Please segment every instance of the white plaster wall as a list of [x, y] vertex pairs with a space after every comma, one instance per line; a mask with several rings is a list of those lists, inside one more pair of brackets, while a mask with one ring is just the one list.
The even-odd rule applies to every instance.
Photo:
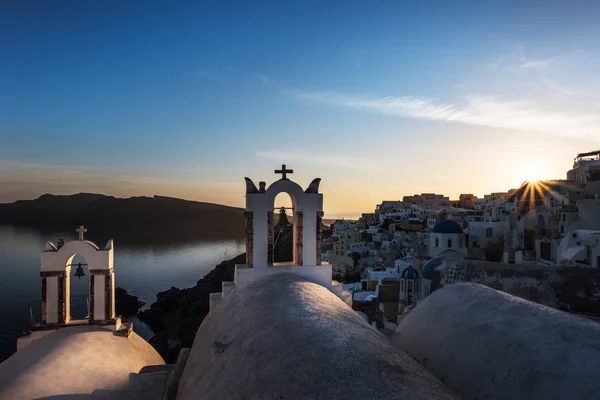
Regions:
[[579, 213], [579, 217], [587, 229], [600, 229], [600, 199], [591, 199], [587, 200], [582, 200], [578, 201]]
[[439, 289], [425, 299], [403, 319], [392, 339], [392, 343], [407, 352], [451, 388], [464, 400], [484, 399], [489, 400], [505, 400], [556, 399], [585, 400], [598, 398], [600, 391], [600, 381], [596, 378], [600, 367], [600, 325], [587, 319], [565, 313], [534, 303], [473, 283], [456, 283]]
[[[70, 322], [71, 318], [70, 309], [71, 298], [70, 294], [71, 284], [70, 285], [71, 277], [71, 267], [67, 267], [65, 270], [65, 274], [64, 285], [63, 290], [65, 294], [65, 323], [66, 323]], [[88, 281], [88, 285], [89, 287], [89, 283]]]
[[76, 240], [67, 243], [59, 249], [55, 250], [56, 246], [52, 244], [48, 247], [53, 250], [46, 250], [41, 253], [41, 272], [54, 271], [64, 271], [66, 266], [72, 259], [75, 254], [79, 254], [86, 260], [89, 270], [100, 269], [108, 269], [113, 268], [114, 256], [114, 248], [112, 240], [108, 242], [106, 249], [100, 249], [93, 243], [89, 241], [85, 241]]
[[597, 262], [597, 256], [600, 255], [600, 231], [582, 230], [577, 230], [575, 231], [569, 231], [561, 241], [558, 247], [557, 263], [559, 264], [565, 260], [564, 253], [569, 247], [579, 245], [586, 247], [586, 253], [589, 249], [591, 258], [589, 266], [594, 267], [598, 267]]
[[[488, 222], [469, 222], [469, 241], [471, 246], [474, 242], [473, 238], [477, 237], [477, 241], [480, 246], [483, 247], [488, 243], [492, 243], [498, 240], [500, 234], [504, 232], [504, 227], [502, 223]], [[492, 233], [491, 237], [487, 237], [487, 229], [491, 229]]]
[[96, 275], [94, 279], [94, 320], [102, 320], [106, 319], [105, 312], [105, 307], [106, 301], [105, 296], [105, 275]]
[[316, 264], [317, 258], [317, 245], [316, 240], [317, 236], [316, 234], [317, 230], [316, 221], [317, 210], [314, 209], [308, 212], [308, 217], [304, 213], [303, 226], [303, 241], [302, 254], [303, 252], [302, 260], [305, 265], [312, 265]]
[[46, 323], [58, 323], [58, 308], [59, 304], [58, 291], [58, 277], [46, 277]]
[[221, 293], [222, 295], [222, 299], [224, 299], [228, 297], [228, 296], [236, 287], [234, 282], [222, 282], [222, 289]]
[[[449, 249], [454, 250], [462, 254], [466, 257], [467, 255], [467, 251], [465, 235], [463, 233], [449, 234], [435, 233], [431, 233], [428, 240], [429, 254], [430, 257], [434, 257], [438, 255], [442, 252]], [[448, 239], [452, 239], [452, 247], [448, 247]], [[439, 240], [439, 246], [435, 247], [435, 243], [437, 237]], [[462, 245], [460, 244], [462, 239]]]
[[268, 213], [255, 211], [253, 218], [253, 266], [256, 268], [264, 267], [268, 266], [268, 223], [267, 219]]
[[107, 317], [109, 318], [114, 318], [116, 315], [116, 307], [115, 288], [116, 288], [115, 283], [115, 275], [113, 272], [111, 275], [110, 273], [112, 283], [111, 284], [111, 289], [110, 293], [111, 299], [111, 305], [110, 312], [112, 314]]
[[302, 277], [327, 288], [331, 288], [332, 284], [332, 265], [324, 263], [318, 266], [281, 266], [265, 268], [249, 268], [244, 265], [236, 265], [234, 282], [236, 287], [243, 287], [257, 280], [265, 277], [283, 273], [291, 273]]

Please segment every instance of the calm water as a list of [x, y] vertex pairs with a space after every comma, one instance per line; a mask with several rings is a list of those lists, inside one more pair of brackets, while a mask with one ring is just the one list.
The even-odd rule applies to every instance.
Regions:
[[[190, 243], [154, 246], [126, 245], [115, 242], [115, 274], [116, 286], [124, 288], [137, 296], [149, 306], [155, 299], [156, 294], [173, 286], [181, 288], [192, 286], [217, 264], [224, 260], [229, 259], [245, 251], [245, 246], [242, 240], [202, 241]], [[77, 238], [76, 233], [50, 233], [28, 228], [0, 225], [0, 362], [8, 357], [16, 351], [16, 338], [31, 327], [29, 307], [33, 308], [34, 317], [39, 321], [41, 304], [40, 255], [46, 241], [56, 242], [56, 238], [62, 237], [66, 242]], [[88, 283], [89, 273], [85, 268], [86, 275], [79, 280], [75, 277], [71, 277], [71, 308], [73, 317], [84, 317], [87, 311]], [[142, 322], [134, 319], [134, 330], [147, 339], [153, 334]], [[106, 243], [96, 243], [100, 248]], [[74, 262], [85, 262], [82, 258]], [[75, 272], [76, 267], [72, 267], [71, 273]]]

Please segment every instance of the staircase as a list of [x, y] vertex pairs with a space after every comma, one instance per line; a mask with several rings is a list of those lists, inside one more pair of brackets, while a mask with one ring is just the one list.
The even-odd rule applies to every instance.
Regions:
[[337, 281], [333, 280], [332, 282], [332, 286], [330, 290], [337, 296], [345, 303], [350, 306], [352, 306], [352, 293], [343, 289], [343, 286]]
[[177, 362], [173, 364], [153, 365], [145, 366], [136, 374], [131, 374], [129, 384], [123, 393], [127, 399], [136, 400], [175, 400], [181, 376], [189, 355], [190, 348], [181, 349]]
[[130, 376], [130, 385], [129, 398], [131, 399], [156, 400], [162, 400], [165, 393], [165, 389], [166, 383], [170, 375], [174, 368], [174, 364], [168, 364], [164, 365], [153, 365], [144, 367], [135, 375]]

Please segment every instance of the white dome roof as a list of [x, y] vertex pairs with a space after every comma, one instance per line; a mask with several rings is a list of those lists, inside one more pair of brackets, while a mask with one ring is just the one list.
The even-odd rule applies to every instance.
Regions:
[[[163, 359], [149, 344], [133, 332], [128, 338], [115, 334], [114, 325], [109, 326], [74, 326], [52, 331], [31, 343], [0, 364], [0, 399], [9, 399], [13, 400], [41, 398], [60, 395], [89, 394], [95, 391], [122, 391], [129, 382], [129, 375], [140, 371], [146, 365], [164, 365]], [[46, 331], [35, 331], [33, 335], [43, 335]]]

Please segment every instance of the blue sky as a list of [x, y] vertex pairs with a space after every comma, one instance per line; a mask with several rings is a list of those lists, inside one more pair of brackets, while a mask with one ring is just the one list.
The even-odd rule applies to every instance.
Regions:
[[214, 2], [94, 1], [7, 1], [0, 15], [0, 170], [0, 202], [36, 197], [43, 193], [101, 192], [119, 196], [160, 194], [237, 205], [243, 205], [243, 176], [269, 181], [276, 178], [271, 171], [284, 161], [295, 170], [293, 177], [306, 186], [314, 176], [321, 176], [328, 214], [349, 214], [372, 209], [379, 200], [430, 190], [456, 197], [465, 191], [480, 195], [517, 186], [526, 178], [563, 178], [576, 153], [600, 148], [600, 94], [599, 3], [592, 1], [420, 1], [365, 1], [297, 2], [265, 1]]

